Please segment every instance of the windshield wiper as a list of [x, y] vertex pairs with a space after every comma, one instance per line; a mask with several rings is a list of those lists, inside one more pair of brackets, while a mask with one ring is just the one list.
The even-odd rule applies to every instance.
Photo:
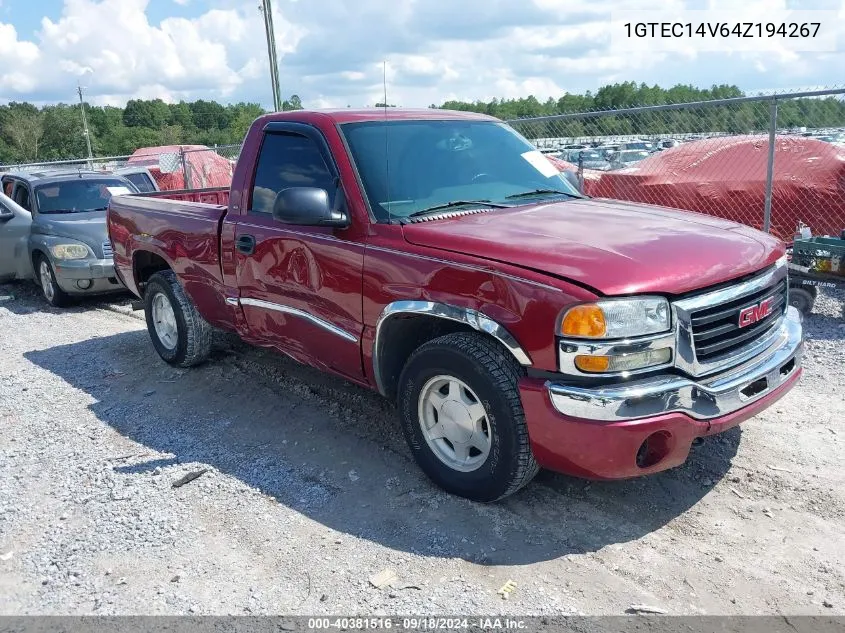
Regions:
[[494, 203], [489, 200], [457, 200], [447, 203], [433, 206], [422, 209], [408, 215], [408, 218], [423, 216], [440, 210], [463, 206], [482, 206], [490, 208], [508, 208], [508, 205]]
[[571, 197], [582, 197], [582, 196], [568, 192], [552, 189], [534, 189], [536, 190], [527, 191], [507, 196], [504, 199], [517, 199], [531, 197], [541, 195], [565, 195]]

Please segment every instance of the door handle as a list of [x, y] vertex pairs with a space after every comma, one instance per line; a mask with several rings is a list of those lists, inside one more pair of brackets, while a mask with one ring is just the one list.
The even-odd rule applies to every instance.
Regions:
[[256, 242], [255, 237], [251, 235], [244, 235], [237, 236], [236, 245], [236, 249], [243, 254], [250, 255], [254, 253]]

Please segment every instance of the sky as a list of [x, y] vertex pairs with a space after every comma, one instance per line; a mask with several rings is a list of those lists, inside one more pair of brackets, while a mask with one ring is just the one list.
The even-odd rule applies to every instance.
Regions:
[[[760, 20], [780, 9], [807, 9], [836, 11], [821, 27], [836, 34], [834, 52], [762, 51], [628, 50], [611, 36], [611, 15], [620, 9], [651, 9], [669, 13], [678, 9], [713, 9], [728, 17], [737, 0], [274, 0], [274, 18], [283, 98], [298, 93], [306, 107], [365, 107], [382, 101], [384, 62], [387, 69], [388, 103], [404, 106], [426, 106], [454, 99], [467, 101], [533, 96], [541, 100], [596, 89], [610, 83], [633, 80], [668, 87], [680, 83], [708, 87], [713, 84], [735, 84], [747, 92], [845, 86], [845, 0], [742, 0], [746, 14]], [[77, 83], [83, 87], [87, 101], [99, 105], [122, 105], [131, 98], [160, 98], [169, 102], [210, 98], [222, 102], [257, 102], [268, 108], [272, 103], [263, 20], [258, 0], [0, 0], [0, 102], [28, 101], [40, 104], [75, 101]]]

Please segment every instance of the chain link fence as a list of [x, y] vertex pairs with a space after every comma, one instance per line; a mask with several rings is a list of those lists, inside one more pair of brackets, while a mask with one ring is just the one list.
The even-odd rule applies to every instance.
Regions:
[[33, 172], [57, 170], [90, 170], [119, 173], [123, 170], [134, 168], [147, 168], [161, 190], [187, 189], [191, 190], [230, 186], [235, 164], [241, 149], [240, 144], [209, 147], [185, 146], [174, 146], [162, 148], [150, 148], [146, 151], [127, 156], [119, 156], [7, 165], [0, 166], [0, 174], [7, 172]]
[[808, 225], [815, 235], [839, 235], [845, 228], [845, 89], [837, 88], [817, 91], [577, 113], [513, 120], [508, 122], [545, 153], [558, 160], [558, 167], [574, 172], [587, 195], [653, 204], [704, 213], [759, 228], [790, 242], [800, 224]]

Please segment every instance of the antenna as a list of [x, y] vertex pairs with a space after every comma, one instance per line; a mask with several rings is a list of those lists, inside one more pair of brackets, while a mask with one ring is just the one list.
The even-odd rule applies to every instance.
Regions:
[[385, 187], [387, 200], [386, 201], [386, 207], [388, 214], [388, 222], [392, 224], [390, 205], [391, 207], [390, 188], [389, 153], [388, 130], [389, 126], [388, 121], [388, 110], [386, 68], [387, 63], [385, 59], [383, 62], [383, 98], [385, 141], [385, 146], [386, 180]]

